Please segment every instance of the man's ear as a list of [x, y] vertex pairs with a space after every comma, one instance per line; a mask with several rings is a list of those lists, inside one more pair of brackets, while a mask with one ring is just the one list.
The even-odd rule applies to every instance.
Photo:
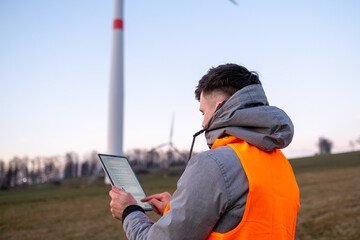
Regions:
[[218, 109], [218, 107], [224, 102], [222, 101], [217, 101], [216, 104], [216, 109]]
[[217, 101], [216, 104], [216, 110], [214, 111], [217, 111], [219, 109], [225, 104], [226, 100], [222, 101]]

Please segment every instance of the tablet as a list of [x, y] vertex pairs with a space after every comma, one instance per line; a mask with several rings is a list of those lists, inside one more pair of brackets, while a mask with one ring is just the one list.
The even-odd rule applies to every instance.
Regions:
[[137, 204], [141, 207], [146, 211], [152, 210], [152, 206], [150, 204], [141, 202], [140, 199], [145, 198], [146, 195], [132, 168], [131, 167], [127, 158], [123, 156], [119, 156], [104, 154], [98, 154], [101, 164], [112, 185], [125, 191], [131, 193], [137, 202]]

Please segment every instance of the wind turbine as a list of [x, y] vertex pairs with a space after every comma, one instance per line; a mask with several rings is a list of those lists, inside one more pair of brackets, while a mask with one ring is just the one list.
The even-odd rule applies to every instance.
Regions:
[[174, 146], [173, 142], [172, 138], [173, 139], [174, 124], [175, 114], [173, 114], [172, 117], [171, 124], [170, 128], [169, 141], [161, 144], [151, 149], [153, 150], [150, 151], [154, 151], [154, 150], [167, 146], [169, 146], [171, 150], [172, 149], [179, 153], [180, 154], [181, 154], [179, 150]]
[[172, 117], [171, 124], [170, 128], [169, 141], [161, 144], [157, 146], [152, 148], [150, 151], [150, 153], [152, 153], [156, 150], [162, 148], [166, 146], [169, 146], [168, 157], [168, 162], [166, 162], [166, 164], [167, 166], [172, 157], [172, 151], [174, 151], [178, 153], [181, 157], [183, 157], [181, 152], [174, 146], [173, 141], [174, 124], [175, 114], [173, 114]]

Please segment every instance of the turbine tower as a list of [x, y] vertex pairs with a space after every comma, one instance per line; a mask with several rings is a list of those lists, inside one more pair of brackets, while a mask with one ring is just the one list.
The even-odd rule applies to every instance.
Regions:
[[114, 14], [113, 29], [112, 52], [111, 70], [110, 89], [109, 119], [108, 132], [108, 153], [115, 155], [123, 155], [123, 134], [124, 112], [124, 67], [123, 44], [123, 0], [114, 0]]

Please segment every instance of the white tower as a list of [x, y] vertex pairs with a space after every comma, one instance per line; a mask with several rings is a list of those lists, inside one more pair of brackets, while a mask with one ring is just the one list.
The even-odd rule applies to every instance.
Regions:
[[124, 101], [124, 68], [123, 45], [123, 0], [114, 0], [114, 15], [113, 30], [112, 55], [111, 68], [110, 91], [109, 115], [108, 138], [108, 153], [115, 155], [123, 155], [123, 145]]

